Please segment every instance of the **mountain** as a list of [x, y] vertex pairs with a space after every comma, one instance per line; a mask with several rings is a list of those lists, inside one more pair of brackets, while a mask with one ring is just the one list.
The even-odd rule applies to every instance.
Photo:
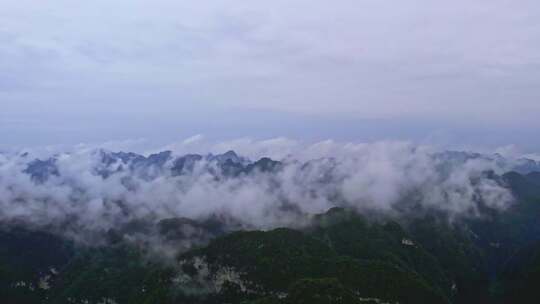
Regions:
[[504, 171], [509, 172], [513, 171], [522, 174], [526, 174], [534, 172], [540, 172], [540, 162], [526, 158], [506, 158], [497, 153], [492, 155], [471, 152], [457, 151], [443, 151], [445, 152], [434, 153], [434, 158], [441, 160], [445, 163], [451, 163], [455, 164], [464, 163], [470, 160], [480, 160], [493, 163], [495, 164]]
[[[58, 192], [74, 186], [72, 205], [55, 205], [33, 214], [37, 220], [30, 222], [20, 210], [53, 201], [51, 197], [34, 196], [33, 201], [14, 195], [14, 201], [0, 212], [0, 298], [3, 303], [202, 303], [270, 303], [281, 304], [304, 303], [535, 303], [538, 296], [536, 284], [540, 279], [540, 172], [486, 171], [465, 179], [469, 188], [459, 188], [457, 192], [478, 191], [471, 196], [474, 214], [452, 212], [435, 206], [449, 201], [420, 203], [418, 190], [403, 193], [392, 209], [361, 209], [351, 205], [346, 193], [335, 192], [339, 181], [347, 177], [339, 160], [329, 158], [294, 163], [295, 175], [289, 181], [305, 187], [301, 193], [316, 203], [320, 189], [339, 205], [320, 213], [305, 212], [289, 198], [280, 200], [290, 189], [277, 176], [290, 174], [288, 162], [262, 158], [253, 162], [231, 151], [218, 155], [190, 154], [178, 157], [167, 151], [145, 156], [133, 153], [99, 151], [92, 154], [93, 163], [80, 172], [89, 175], [80, 180], [62, 178], [64, 174], [73, 174], [71, 166], [66, 169], [62, 155], [40, 160], [22, 159], [21, 171], [31, 180], [31, 187], [22, 189], [24, 194], [34, 187], [43, 192], [51, 185], [59, 184]], [[38, 221], [43, 211], [55, 215], [63, 208], [73, 210], [84, 203], [85, 193], [81, 183], [99, 181], [98, 187], [85, 191], [103, 191], [117, 179], [132, 191], [121, 192], [116, 200], [110, 199], [91, 203], [108, 206], [99, 217], [83, 217], [96, 209], [88, 208], [82, 213], [73, 213], [57, 222]], [[235, 192], [244, 183], [248, 184], [236, 198], [249, 198], [249, 204], [236, 205], [236, 200], [220, 205], [203, 216], [175, 216], [174, 210], [191, 196], [204, 197], [209, 185]], [[450, 152], [433, 156], [439, 169], [447, 172], [452, 182], [446, 190], [456, 188], [454, 167], [472, 160], [490, 161], [480, 154]], [[187, 185], [201, 181], [190, 177], [200, 175], [207, 184], [172, 204], [152, 205], [151, 201], [172, 187], [177, 191], [188, 191]], [[274, 226], [265, 228], [236, 215], [253, 216], [250, 205], [266, 199], [265, 194], [273, 191], [279, 193], [264, 204], [262, 221], [277, 212]], [[486, 188], [484, 195], [501, 195], [500, 188], [509, 191], [515, 201], [503, 208], [486, 202], [489, 198], [477, 193]], [[150, 187], [167, 176], [174, 182], [139, 201], [140, 187]], [[263, 192], [248, 192], [262, 182], [266, 183]], [[204, 204], [215, 204], [223, 197], [215, 196]], [[200, 200], [187, 210], [205, 207]], [[0, 198], [2, 204], [12, 197], [5, 195]], [[369, 180], [367, 191], [378, 180]], [[164, 193], [173, 199], [179, 192]], [[239, 208], [235, 214], [228, 212], [227, 208]], [[142, 181], [149, 181], [146, 185], [136, 187]], [[439, 185], [420, 183], [422, 187]], [[10, 183], [6, 190], [18, 186]]]
[[[252, 172], [268, 172], [278, 169], [280, 162], [272, 160], [269, 158], [262, 158], [253, 162], [243, 157], [238, 156], [234, 151], [229, 151], [225, 153], [216, 155], [210, 154], [204, 156], [197, 154], [191, 154], [175, 157], [170, 150], [152, 154], [146, 157], [142, 155], [130, 152], [110, 152], [98, 149], [95, 153], [98, 160], [94, 165], [93, 170], [105, 179], [116, 173], [128, 171], [134, 175], [148, 179], [154, 179], [159, 176], [172, 174], [174, 176], [193, 173], [193, 170], [199, 165], [203, 167], [209, 172], [214, 172], [214, 174], [223, 174], [226, 176], [237, 176], [241, 174], [248, 174]], [[54, 156], [46, 159], [35, 159], [27, 163], [24, 173], [30, 175], [33, 180], [39, 183], [43, 183], [51, 177], [60, 175], [60, 169], [58, 165], [58, 156]], [[220, 169], [217, 173], [213, 167]]]
[[[159, 258], [148, 247], [113, 238], [108, 244], [96, 247], [77, 244], [46, 232], [15, 228], [4, 230], [0, 236], [3, 245], [0, 253], [1, 297], [11, 303], [62, 303], [69, 299], [74, 303], [345, 303], [502, 303], [510, 299], [520, 299], [519, 303], [535, 303], [530, 297], [536, 296], [537, 269], [539, 264], [539, 233], [526, 233], [540, 229], [540, 197], [534, 195], [538, 185], [538, 174], [523, 175], [511, 173], [504, 175], [519, 200], [512, 208], [477, 218], [451, 222], [443, 215], [434, 213], [411, 218], [371, 217], [344, 208], [334, 208], [325, 213], [311, 217], [308, 224], [297, 230], [283, 228], [267, 231], [227, 231], [221, 224], [224, 219], [202, 222], [186, 219], [170, 219], [162, 221], [154, 228], [171, 241], [193, 240], [195, 236], [208, 236], [191, 249], [181, 251], [173, 260]], [[150, 223], [140, 223], [130, 229], [138, 233], [152, 228]]]
[[[0, 255], [1, 297], [14, 303], [63, 303], [69, 298], [75, 303], [157, 303], [299, 303], [393, 303], [492, 303], [518, 295], [521, 303], [535, 303], [524, 296], [536, 294], [534, 265], [538, 265], [536, 241], [527, 242], [516, 252], [508, 252], [502, 265], [489, 265], [489, 250], [504, 250], [505, 244], [484, 244], [482, 232], [463, 222], [450, 223], [434, 215], [398, 222], [391, 219], [371, 220], [351, 210], [335, 208], [325, 213], [312, 217], [309, 224], [300, 230], [282, 228], [268, 231], [247, 231], [227, 232], [220, 228], [219, 221], [203, 223], [187, 219], [172, 219], [160, 222], [157, 230], [171, 240], [192, 239], [192, 235], [205, 235], [201, 231], [211, 232], [213, 236], [191, 249], [179, 253], [173, 260], [153, 255], [149, 248], [121, 240], [117, 240], [98, 247], [80, 245], [45, 232], [25, 230], [21, 228], [4, 231], [1, 236], [3, 247]], [[186, 236], [183, 227], [194, 233]], [[492, 274], [494, 266], [500, 267]]]
[[[231, 177], [258, 172], [269, 172], [278, 170], [284, 163], [266, 157], [253, 161], [238, 155], [233, 151], [228, 151], [222, 154], [212, 155], [189, 154], [175, 157], [171, 151], [163, 151], [145, 156], [130, 152], [111, 152], [103, 150], [98, 150], [94, 152], [98, 157], [98, 161], [95, 165], [94, 171], [106, 178], [115, 173], [127, 171], [147, 179], [153, 179], [159, 176], [171, 174], [175, 176], [186, 174], [191, 174], [198, 165], [204, 167], [206, 171]], [[456, 166], [462, 165], [471, 160], [478, 160], [493, 164], [503, 172], [514, 172], [526, 175], [530, 173], [540, 172], [540, 162], [525, 158], [515, 159], [507, 159], [497, 154], [491, 155], [457, 151], [446, 151], [432, 154], [432, 159], [440, 164], [440, 170], [444, 171]], [[43, 183], [50, 177], [59, 176], [58, 155], [45, 159], [35, 159], [28, 162], [24, 172], [28, 174], [37, 182]], [[335, 159], [307, 161], [304, 165], [305, 169], [314, 164], [320, 165], [321, 161], [337, 162]], [[216, 167], [220, 172], [214, 171]]]

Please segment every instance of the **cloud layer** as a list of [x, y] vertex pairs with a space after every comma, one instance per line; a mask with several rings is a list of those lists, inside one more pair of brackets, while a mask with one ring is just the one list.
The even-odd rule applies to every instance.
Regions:
[[[134, 154], [116, 154], [102, 150], [78, 148], [68, 153], [55, 153], [54, 158], [35, 163], [32, 152], [0, 154], [0, 220], [4, 223], [16, 222], [42, 227], [47, 227], [84, 240], [88, 236], [103, 238], [107, 231], [141, 220], [155, 223], [168, 218], [184, 218], [202, 221], [218, 217], [224, 224], [239, 228], [266, 229], [275, 227], [301, 225], [301, 220], [335, 206], [350, 207], [362, 212], [375, 211], [397, 215], [404, 206], [414, 204], [448, 213], [453, 216], [476, 216], [479, 201], [492, 208], [505, 208], [512, 202], [512, 195], [501, 183], [485, 174], [488, 170], [501, 170], [495, 162], [479, 158], [461, 159], [440, 157], [432, 148], [415, 146], [404, 142], [381, 142], [358, 144], [341, 144], [330, 141], [306, 146], [289, 139], [282, 138], [269, 141], [249, 143], [252, 158], [262, 151], [277, 158], [281, 153], [281, 163], [274, 163], [267, 159], [256, 162], [229, 153], [216, 156], [177, 156], [173, 153], [154, 154], [146, 157]], [[202, 138], [197, 137], [187, 140], [177, 148], [191, 149]], [[243, 142], [240, 140], [216, 145], [228, 148]], [[297, 156], [291, 153], [295, 145], [304, 153]]]
[[326, 1], [273, 1], [268, 3], [215, 1], [204, 3], [162, 0], [154, 1], [94, 1], [75, 5], [69, 1], [5, 0], [0, 13], [0, 97], [3, 103], [0, 118], [0, 135], [9, 142], [20, 144], [96, 141], [122, 138], [163, 136], [170, 139], [199, 132], [221, 136], [241, 136], [253, 129], [251, 136], [273, 136], [295, 132], [293, 136], [306, 137], [316, 132], [334, 138], [341, 136], [351, 139], [371, 135], [380, 138], [425, 139], [437, 131], [448, 132], [469, 143], [484, 140], [491, 144], [508, 144], [508, 133], [530, 150], [529, 129], [538, 129], [540, 62], [540, 5], [538, 1], [524, 0], [518, 3], [506, 0], [454, 1], [442, 4], [427, 0], [417, 0], [400, 3], [370, 0], [330, 2]]

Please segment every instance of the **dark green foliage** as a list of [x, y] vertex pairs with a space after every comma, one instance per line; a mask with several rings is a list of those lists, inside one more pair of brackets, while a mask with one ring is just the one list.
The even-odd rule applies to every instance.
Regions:
[[336, 258], [337, 254], [324, 244], [316, 240], [306, 237], [300, 232], [282, 228], [267, 232], [256, 231], [246, 232], [236, 232], [215, 240], [207, 247], [199, 250], [195, 250], [183, 255], [180, 259], [186, 259], [196, 256], [204, 256], [209, 264], [215, 267], [226, 266], [231, 266], [247, 274], [246, 280], [261, 285], [272, 291], [285, 291], [292, 282], [303, 277], [320, 276], [325, 270], [325, 265], [321, 262], [327, 259]]
[[510, 172], [503, 175], [503, 179], [508, 185], [512, 190], [515, 195], [521, 200], [528, 199], [540, 199], [540, 172], [535, 172], [524, 175], [514, 172]]
[[536, 172], [524, 175], [512, 172], [504, 175], [502, 180], [509, 185], [516, 200], [507, 210], [487, 210], [482, 218], [467, 220], [467, 225], [475, 234], [474, 243], [485, 252], [485, 262], [488, 266], [491, 283], [490, 290], [494, 299], [500, 298], [510, 281], [506, 278], [508, 273], [507, 265], [517, 265], [525, 257], [524, 252], [534, 244], [540, 242], [540, 174]]
[[4, 231], [0, 230], [0, 298], [2, 303], [14, 303], [18, 304], [31, 303], [37, 303], [46, 296], [46, 292], [38, 287], [38, 283], [41, 277], [48, 275], [52, 276], [51, 269], [60, 269], [64, 267], [72, 257], [74, 253], [74, 249], [73, 244], [51, 234], [19, 228], [15, 228], [10, 230]]
[[16, 280], [23, 280], [36, 278], [39, 273], [47, 273], [51, 267], [61, 267], [69, 261], [74, 253], [73, 244], [49, 233], [18, 228], [7, 231], [0, 230], [0, 260], [4, 266], [17, 271], [11, 279]]
[[[327, 213], [316, 218], [314, 226], [310, 231], [312, 235], [325, 242], [341, 255], [345, 255], [364, 260], [385, 261], [419, 274], [427, 281], [432, 283], [434, 287], [443, 290], [450, 296], [451, 283], [445, 275], [437, 260], [420, 245], [414, 242], [414, 238], [397, 223], [392, 221], [381, 223], [368, 223], [362, 216], [343, 209], [335, 208]], [[403, 244], [411, 240], [412, 245]]]
[[353, 292], [361, 296], [405, 303], [416, 303], [426, 301], [433, 303], [447, 303], [446, 299], [436, 290], [415, 273], [392, 264], [375, 261], [362, 261], [347, 257], [340, 256], [333, 250], [322, 242], [308, 236], [300, 232], [288, 229], [278, 229], [268, 232], [238, 232], [213, 241], [208, 247], [190, 252], [181, 256], [180, 260], [188, 260], [194, 257], [204, 257], [212, 269], [216, 270], [220, 267], [232, 267], [243, 274], [242, 280], [250, 283], [253, 287], [260, 286], [264, 287], [259, 293], [287, 291], [289, 286], [301, 279], [310, 279], [334, 277]]
[[279, 298], [271, 297], [266, 297], [264, 298], [260, 298], [255, 300], [245, 301], [241, 302], [241, 304], [283, 304], [283, 301], [278, 299]]
[[489, 280], [488, 269], [483, 251], [475, 244], [472, 238], [471, 233], [459, 227], [440, 221], [434, 217], [429, 216], [425, 218], [414, 220], [409, 227], [410, 232], [421, 245], [436, 258], [438, 262], [444, 270], [446, 277], [452, 281], [455, 287], [455, 302], [460, 303], [476, 303], [488, 301]]
[[509, 260], [505, 267], [501, 276], [502, 286], [503, 286], [502, 295], [503, 303], [537, 303], [540, 298], [540, 243], [536, 243], [520, 250]]
[[55, 288], [50, 296], [52, 303], [63, 303], [68, 298], [81, 300], [86, 299], [92, 302], [97, 302], [105, 298], [112, 299], [119, 303], [169, 303], [171, 294], [171, 279], [174, 274], [173, 270], [151, 260], [146, 259], [138, 249], [126, 246], [88, 249], [72, 260], [55, 284]]
[[300, 280], [291, 286], [289, 293], [284, 303], [291, 304], [357, 304], [362, 303], [358, 298], [351, 290], [346, 288], [335, 278], [323, 278], [321, 279], [306, 279]]
[[391, 302], [410, 303], [448, 303], [448, 300], [436, 289], [415, 273], [401, 268], [391, 263], [374, 261], [358, 261], [348, 257], [344, 257], [332, 262], [329, 268], [329, 275], [336, 277], [346, 286], [350, 288], [362, 297], [376, 298]]

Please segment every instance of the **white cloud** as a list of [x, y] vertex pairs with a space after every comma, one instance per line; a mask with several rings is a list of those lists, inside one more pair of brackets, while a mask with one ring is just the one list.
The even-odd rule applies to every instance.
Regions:
[[[264, 112], [287, 113], [300, 122], [307, 115], [324, 121], [346, 119], [383, 119], [420, 124], [419, 133], [444, 123], [455, 127], [465, 123], [469, 128], [484, 127], [501, 132], [509, 126], [519, 129], [538, 128], [540, 61], [540, 5], [538, 1], [525, 0], [518, 3], [506, 0], [454, 1], [444, 3], [422, 0], [397, 3], [371, 0], [330, 2], [305, 0], [260, 2], [219, 0], [201, 3], [168, 0], [148, 1], [94, 1], [74, 4], [70, 1], [5, 0], [0, 13], [0, 97], [2, 101], [1, 125], [7, 125], [4, 137], [10, 138], [13, 132], [25, 130], [26, 143], [44, 139], [49, 143], [57, 143], [59, 131], [72, 141], [96, 141], [95, 134], [102, 134], [101, 141], [111, 129], [124, 128], [115, 138], [168, 135], [170, 140], [181, 129], [187, 134], [199, 133], [200, 124], [220, 130], [226, 127], [239, 137], [253, 122], [265, 122]], [[262, 130], [277, 129], [274, 135], [289, 135], [287, 126], [273, 120]], [[393, 138], [401, 131], [397, 128], [382, 134], [385, 138]], [[309, 135], [314, 123], [305, 121], [304, 134]], [[247, 124], [231, 122], [226, 117], [232, 117]], [[342, 130], [334, 130], [330, 137], [337, 137]], [[484, 138], [487, 131], [470, 140]], [[21, 125], [12, 124], [19, 121], [33, 122]], [[142, 135], [140, 129], [154, 131]]]
[[[428, 147], [420, 147], [404, 142], [347, 143], [343, 144], [331, 140], [313, 144], [307, 144], [284, 137], [265, 141], [243, 140], [214, 144], [211, 148], [236, 147], [254, 154], [268, 152], [284, 155], [293, 154], [282, 171], [275, 174], [255, 174], [233, 178], [215, 177], [204, 162], [199, 163], [190, 175], [172, 176], [169, 170], [171, 163], [165, 165], [164, 171], [153, 169], [144, 173], [127, 170], [115, 173], [104, 179], [95, 170], [103, 167], [100, 154], [86, 147], [56, 156], [59, 176], [51, 176], [44, 184], [35, 184], [23, 170], [32, 158], [9, 154], [0, 154], [0, 219], [4, 221], [18, 220], [29, 224], [62, 227], [62, 232], [76, 235], [84, 239], [86, 233], [91, 235], [119, 227], [133, 219], [157, 220], [174, 217], [201, 219], [216, 215], [231, 219], [245, 227], [266, 229], [281, 226], [296, 226], [305, 215], [323, 212], [334, 206], [346, 206], [362, 211], [368, 209], [393, 213], [404, 198], [413, 199], [420, 204], [456, 215], [474, 215], [476, 211], [476, 198], [481, 197], [486, 205], [503, 209], [513, 200], [510, 192], [495, 182], [482, 176], [484, 170], [497, 169], [496, 164], [481, 160], [471, 160], [442, 169], [439, 161], [430, 156], [433, 150]], [[308, 163], [289, 161], [298, 157], [305, 160], [315, 157], [319, 159]], [[151, 180], [144, 177], [153, 172]]]

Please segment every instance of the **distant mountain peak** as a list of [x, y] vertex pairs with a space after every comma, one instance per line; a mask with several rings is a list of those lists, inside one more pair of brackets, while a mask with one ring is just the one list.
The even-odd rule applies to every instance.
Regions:
[[236, 164], [241, 164], [246, 162], [246, 159], [242, 157], [238, 156], [238, 155], [235, 151], [231, 150], [228, 151], [222, 154], [214, 155], [209, 155], [209, 159], [210, 161], [214, 161], [214, 160], [221, 164], [225, 163], [229, 161]]

